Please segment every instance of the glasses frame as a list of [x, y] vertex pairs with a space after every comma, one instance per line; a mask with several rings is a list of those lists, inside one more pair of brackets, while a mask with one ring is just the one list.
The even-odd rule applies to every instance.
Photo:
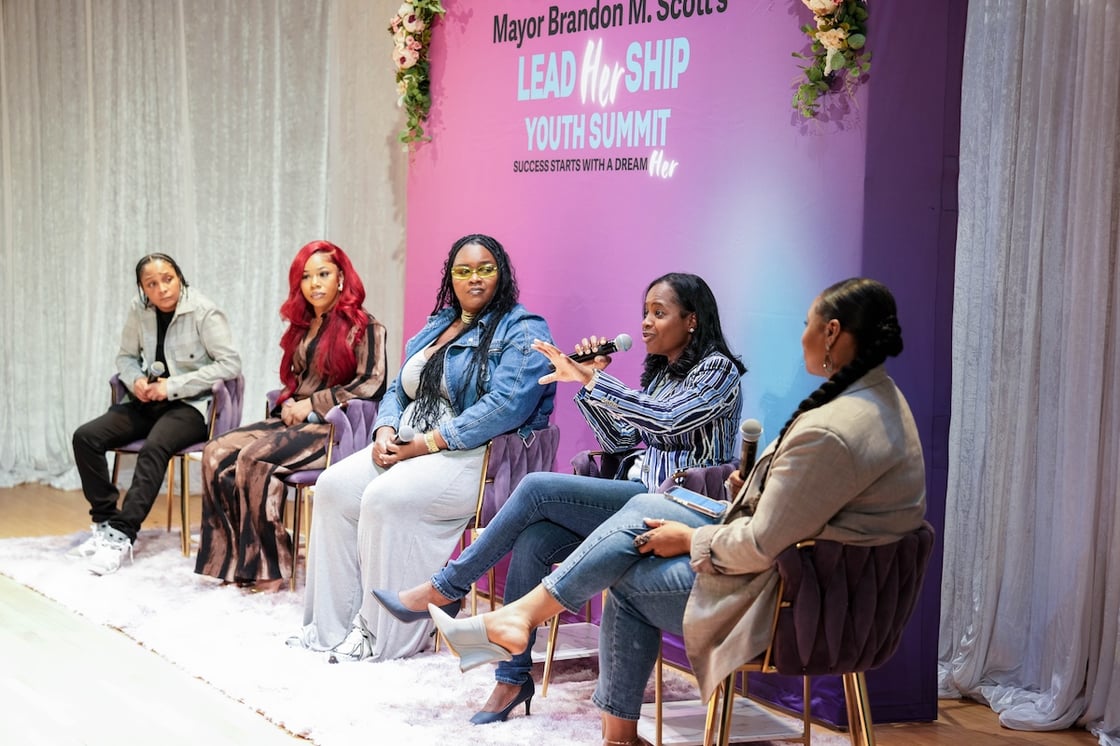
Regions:
[[496, 276], [499, 271], [499, 267], [493, 263], [487, 262], [475, 267], [471, 267], [467, 265], [456, 265], [451, 267], [449, 272], [453, 280], [464, 281], [471, 279], [475, 274], [481, 279], [489, 279]]

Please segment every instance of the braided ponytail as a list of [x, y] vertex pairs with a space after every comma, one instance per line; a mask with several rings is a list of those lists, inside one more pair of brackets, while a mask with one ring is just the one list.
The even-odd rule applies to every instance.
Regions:
[[852, 334], [856, 341], [857, 350], [855, 358], [839, 370], [801, 402], [782, 428], [775, 445], [776, 450], [793, 422], [802, 414], [832, 401], [857, 380], [889, 358], [899, 355], [903, 349], [903, 342], [894, 298], [884, 284], [866, 278], [852, 278], [827, 287], [821, 294], [815, 309], [826, 320], [838, 320], [841, 329]]

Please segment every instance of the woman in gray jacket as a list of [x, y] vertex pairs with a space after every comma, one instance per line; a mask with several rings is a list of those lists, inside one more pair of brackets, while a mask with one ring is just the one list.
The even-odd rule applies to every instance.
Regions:
[[[69, 556], [86, 559], [88, 569], [99, 576], [117, 571], [125, 555], [131, 556], [133, 543], [156, 498], [172, 455], [182, 448], [208, 439], [206, 416], [214, 383], [236, 377], [241, 371], [240, 356], [233, 347], [227, 317], [210, 299], [189, 287], [178, 264], [167, 254], [153, 253], [142, 257], [135, 269], [139, 297], [130, 304], [116, 361], [120, 381], [128, 391], [127, 400], [111, 406], [106, 413], [79, 427], [72, 436], [75, 460], [93, 522], [91, 537], [70, 551]], [[131, 484], [118, 509], [119, 491], [109, 476], [106, 452], [142, 438], [146, 441], [138, 454]]]
[[[532, 592], [492, 613], [455, 621], [433, 606], [430, 611], [465, 668], [504, 658], [525, 646], [530, 630], [562, 610], [573, 611], [606, 587], [611, 590], [600, 628], [600, 678], [593, 698], [603, 715], [605, 745], [638, 744], [636, 731], [644, 689], [657, 656], [662, 630], [684, 635], [687, 652], [705, 699], [732, 669], [758, 656], [766, 647], [778, 583], [773, 564], [780, 551], [809, 537], [867, 546], [892, 543], [919, 526], [925, 513], [924, 463], [917, 430], [905, 399], [881, 366], [887, 357], [899, 355], [903, 346], [893, 295], [879, 282], [857, 277], [826, 288], [810, 305], [802, 342], [807, 371], [828, 379], [801, 404], [751, 472], [744, 489], [731, 489], [737, 495], [720, 521], [654, 495], [638, 495], [598, 529]], [[549, 355], [559, 381], [573, 374], [562, 355]]]

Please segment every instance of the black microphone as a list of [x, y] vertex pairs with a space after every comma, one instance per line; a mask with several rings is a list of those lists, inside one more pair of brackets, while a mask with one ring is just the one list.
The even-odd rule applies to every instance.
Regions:
[[739, 473], [739, 477], [745, 481], [756, 460], [758, 442], [763, 431], [761, 423], [756, 419], [751, 418], [741, 422], [740, 431], [742, 438], [742, 446]]
[[596, 350], [585, 353], [574, 353], [568, 356], [572, 360], [579, 363], [583, 363], [592, 361], [598, 356], [606, 356], [616, 352], [621, 352], [628, 351], [632, 346], [632, 339], [629, 334], [621, 333], [612, 340], [601, 342], [599, 346]]
[[398, 430], [393, 442], [395, 445], [404, 445], [411, 442], [416, 436], [415, 430], [410, 426], [406, 424], [402, 424]]
[[163, 363], [157, 360], [151, 364], [147, 377], [148, 383], [153, 383], [163, 376], [166, 371], [166, 369]]

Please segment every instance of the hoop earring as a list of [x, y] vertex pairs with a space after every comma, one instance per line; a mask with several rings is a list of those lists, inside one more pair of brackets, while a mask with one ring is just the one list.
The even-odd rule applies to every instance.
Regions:
[[342, 281], [340, 281], [338, 286], [338, 290], [341, 291], [343, 290], [344, 285]]
[[822, 368], [826, 371], [831, 372], [833, 366], [833, 362], [830, 355], [830, 345], [826, 343], [826, 348], [824, 360], [822, 363]]

